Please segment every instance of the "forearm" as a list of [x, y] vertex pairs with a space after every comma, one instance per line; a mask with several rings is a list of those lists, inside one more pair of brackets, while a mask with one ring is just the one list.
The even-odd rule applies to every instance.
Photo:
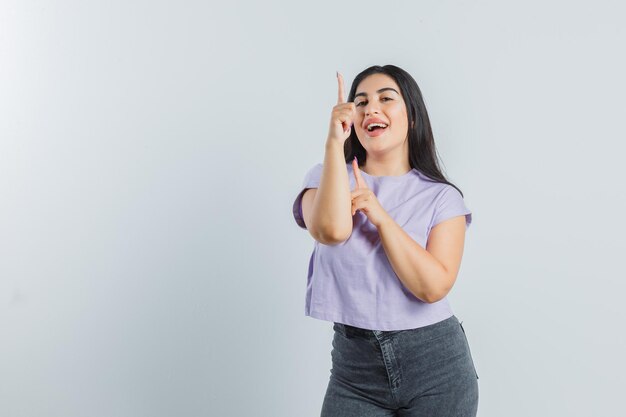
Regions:
[[337, 141], [327, 140], [326, 148], [320, 184], [317, 190], [313, 204], [314, 217], [311, 221], [316, 225], [318, 233], [323, 237], [330, 240], [341, 240], [350, 234], [352, 230], [351, 197], [349, 186], [349, 179], [342, 144]]
[[430, 303], [435, 302], [442, 298], [449, 290], [443, 284], [449, 281], [445, 279], [447, 272], [441, 263], [402, 229], [390, 216], [387, 221], [383, 222], [377, 229], [385, 252], [394, 271], [406, 288], [422, 301]]

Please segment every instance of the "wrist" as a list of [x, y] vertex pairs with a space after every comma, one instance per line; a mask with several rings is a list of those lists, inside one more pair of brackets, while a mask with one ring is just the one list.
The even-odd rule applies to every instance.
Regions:
[[395, 221], [392, 217], [387, 214], [386, 214], [382, 220], [383, 221], [380, 221], [377, 227], [378, 230], [385, 229], [386, 229], [393, 225], [394, 222], [395, 224]]

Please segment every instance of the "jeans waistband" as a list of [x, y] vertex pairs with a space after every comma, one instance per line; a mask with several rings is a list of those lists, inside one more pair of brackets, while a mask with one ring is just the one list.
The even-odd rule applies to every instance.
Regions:
[[448, 318], [432, 324], [412, 329], [396, 330], [386, 331], [361, 328], [342, 323], [334, 322], [333, 329], [348, 337], [353, 336], [357, 336], [369, 338], [376, 338], [376, 335], [383, 336], [388, 336], [402, 332], [427, 332], [437, 327], [453, 324], [458, 324], [459, 322], [458, 318], [454, 315], [453, 315]]

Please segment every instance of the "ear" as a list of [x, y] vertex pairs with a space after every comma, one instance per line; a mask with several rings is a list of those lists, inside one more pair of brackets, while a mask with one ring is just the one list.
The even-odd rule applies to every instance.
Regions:
[[414, 128], [414, 121], [411, 121], [411, 128]]

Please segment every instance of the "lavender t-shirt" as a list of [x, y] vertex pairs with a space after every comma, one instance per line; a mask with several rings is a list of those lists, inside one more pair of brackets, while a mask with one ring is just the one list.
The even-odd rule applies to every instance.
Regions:
[[[325, 245], [315, 241], [308, 269], [305, 305], [305, 315], [318, 319], [341, 323], [372, 330], [403, 330], [421, 327], [441, 321], [453, 315], [447, 296], [435, 303], [426, 303], [414, 296], [402, 283], [393, 270], [384, 250], [377, 229], [360, 210], [353, 216], [353, 232], [347, 240], [337, 245]], [[418, 243], [425, 248], [430, 231], [438, 223], [456, 216], [466, 215], [466, 230], [472, 221], [471, 211], [467, 208], [461, 195], [455, 188], [447, 184], [434, 182], [416, 169], [400, 176], [373, 176], [361, 171], [362, 176], [388, 214]], [[319, 187], [323, 165], [319, 162], [306, 173], [301, 192], [297, 196], [293, 205], [293, 214], [298, 226], [306, 229], [301, 210], [301, 198], [306, 189]], [[351, 191], [356, 188], [352, 165], [347, 163]]]

